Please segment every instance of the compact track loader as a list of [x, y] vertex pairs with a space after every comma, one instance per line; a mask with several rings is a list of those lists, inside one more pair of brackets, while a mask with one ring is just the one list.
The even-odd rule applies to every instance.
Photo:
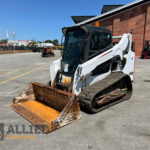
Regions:
[[51, 49], [53, 48], [44, 48], [44, 50], [42, 52], [41, 56], [44, 57], [54, 57], [55, 55], [53, 50]]
[[[64, 50], [63, 53], [62, 58], [55, 61], [51, 63], [50, 68], [50, 80], [49, 85], [45, 85], [38, 83], [32, 82], [28, 87], [18, 98], [14, 98], [14, 102], [11, 106], [14, 110], [32, 123], [40, 128], [47, 133], [52, 131], [58, 128], [77, 120], [81, 118], [79, 103], [82, 108], [88, 112], [93, 113], [98, 112], [119, 102], [126, 100], [130, 98], [132, 93], [132, 83], [134, 76], [134, 65], [135, 55], [131, 48], [132, 48], [132, 35], [129, 33], [122, 36], [116, 37], [112, 37], [111, 32], [107, 29], [100, 27], [98, 27], [91, 25], [76, 26], [65, 28], [63, 28], [63, 33], [65, 36]], [[112, 39], [120, 39], [120, 43], [113, 45]]]

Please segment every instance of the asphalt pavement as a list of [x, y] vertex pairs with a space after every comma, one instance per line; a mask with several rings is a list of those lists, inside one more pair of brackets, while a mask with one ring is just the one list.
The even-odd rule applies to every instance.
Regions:
[[[40, 53], [30, 53], [16, 54], [0, 55], [0, 136], [4, 138], [0, 142], [0, 150], [42, 150], [40, 149], [49, 150], [90, 150], [88, 149], [97, 150], [150, 150], [150, 60], [146, 60], [136, 59], [135, 74], [135, 80], [133, 83], [133, 94], [130, 100], [125, 101], [118, 104], [100, 112], [96, 114], [91, 115], [81, 111], [82, 116], [80, 120], [74, 123], [68, 125], [53, 132], [48, 134], [44, 134], [40, 131], [34, 130], [33, 133], [28, 134], [24, 134], [24, 130], [29, 131], [30, 129], [31, 123], [26, 120], [19, 115], [9, 107], [12, 103], [12, 99], [20, 94], [27, 86], [30, 82], [34, 81], [42, 83], [47, 84], [50, 79], [49, 72], [49, 66], [52, 61], [61, 57], [59, 51], [55, 51], [56, 55], [55, 57], [50, 57], [42, 58]], [[4, 124], [4, 136], [2, 130]], [[8, 136], [9, 132], [13, 136]], [[16, 134], [20, 131], [17, 130], [20, 130], [21, 134]]]

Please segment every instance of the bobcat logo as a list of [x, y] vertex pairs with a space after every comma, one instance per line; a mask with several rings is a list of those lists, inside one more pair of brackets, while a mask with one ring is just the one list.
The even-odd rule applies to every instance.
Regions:
[[4, 140], [4, 124], [2, 123], [0, 123], [0, 140]]

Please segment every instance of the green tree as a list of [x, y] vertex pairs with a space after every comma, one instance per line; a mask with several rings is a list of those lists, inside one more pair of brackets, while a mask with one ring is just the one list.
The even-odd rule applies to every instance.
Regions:
[[59, 42], [58, 43], [58, 39], [54, 39], [56, 40], [53, 40], [53, 44], [57, 46], [58, 46]]
[[6, 39], [2, 39], [0, 42], [1, 43], [5, 43], [5, 44], [9, 41]]
[[42, 41], [37, 41], [37, 43], [42, 43]]
[[53, 41], [49, 40], [45, 40], [44, 43], [53, 43]]

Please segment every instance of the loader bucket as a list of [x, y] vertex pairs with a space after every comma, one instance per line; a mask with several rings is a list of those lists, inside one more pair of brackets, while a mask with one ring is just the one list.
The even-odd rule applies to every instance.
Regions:
[[11, 106], [12, 110], [13, 109], [22, 116], [29, 121], [41, 129], [43, 132], [48, 133], [56, 129], [80, 119], [81, 114], [80, 113], [80, 108], [78, 103], [77, 98], [74, 94], [63, 91], [50, 87], [34, 82], [28, 86], [28, 88], [18, 97], [14, 98], [13, 103]]

